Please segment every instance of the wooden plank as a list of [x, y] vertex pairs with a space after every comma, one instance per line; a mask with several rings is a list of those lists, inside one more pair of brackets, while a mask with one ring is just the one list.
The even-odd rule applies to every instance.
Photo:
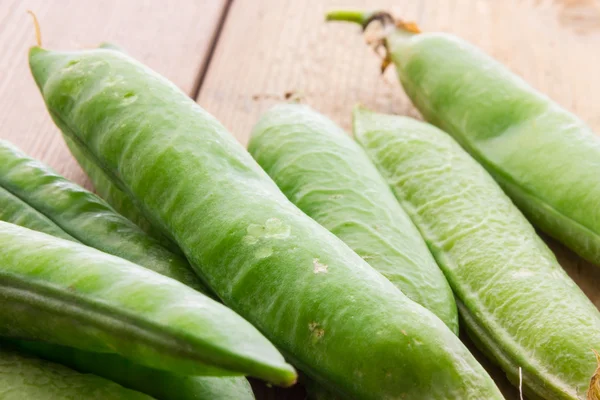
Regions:
[[[346, 24], [322, 22], [326, 10], [342, 7], [368, 9], [373, 2], [368, 0], [322, 1], [236, 0], [232, 7], [197, 101], [228, 126], [241, 142], [246, 143], [250, 130], [262, 112], [277, 101], [271, 98], [253, 99], [257, 94], [281, 96], [288, 91], [300, 92], [307, 103], [328, 115], [349, 130], [351, 121], [350, 110], [358, 102], [380, 111], [418, 115], [398, 85], [391, 67], [383, 78], [379, 75], [379, 61], [365, 45], [358, 27]], [[578, 114], [600, 132], [600, 116], [596, 105], [600, 96], [600, 52], [592, 52], [600, 43], [600, 12], [595, 1], [512, 1], [382, 0], [377, 5], [407, 19], [417, 21], [423, 30], [454, 33], [475, 44], [499, 60], [562, 105]]]
[[[351, 123], [350, 109], [358, 102], [378, 111], [419, 116], [396, 82], [392, 67], [382, 78], [379, 74], [379, 61], [365, 44], [357, 26], [324, 23], [323, 16], [326, 10], [340, 7], [366, 9], [374, 5], [370, 0], [308, 0], [300, 2], [291, 0], [236, 0], [232, 6], [197, 100], [204, 107], [222, 121], [241, 142], [246, 144], [253, 125], [264, 111], [279, 100], [268, 97], [280, 97], [290, 91], [301, 93], [305, 102], [329, 116], [349, 131]], [[406, 19], [417, 21], [423, 30], [452, 32], [482, 48], [556, 101], [579, 115], [600, 133], [600, 115], [597, 105], [600, 101], [600, 52], [590, 50], [600, 48], [600, 10], [596, 0], [558, 1], [420, 0], [379, 0], [376, 5]], [[560, 245], [550, 242], [551, 246], [564, 267], [596, 304], [600, 307], [600, 269], [586, 263]], [[518, 399], [517, 393], [506, 381], [497, 369], [489, 368], [510, 399]], [[301, 399], [299, 395], [282, 395], [280, 391], [278, 396]], [[278, 398], [271, 391], [268, 398]]]
[[39, 0], [3, 0], [0, 9], [0, 46], [3, 50], [0, 60], [0, 138], [10, 140], [34, 157], [40, 158], [68, 177], [82, 183], [86, 182], [85, 176], [69, 153], [60, 136], [59, 132], [50, 119], [29, 71], [27, 56], [29, 47], [35, 44], [34, 31], [30, 16], [25, 13], [27, 9], [33, 10], [39, 18], [44, 46], [51, 49], [76, 49], [96, 47], [100, 42], [109, 41], [123, 47], [127, 52], [167, 77], [189, 94], [195, 93], [197, 83], [226, 4], [226, 0], [189, 0], [173, 2], [158, 1], [84, 0], [65, 0], [58, 2]]

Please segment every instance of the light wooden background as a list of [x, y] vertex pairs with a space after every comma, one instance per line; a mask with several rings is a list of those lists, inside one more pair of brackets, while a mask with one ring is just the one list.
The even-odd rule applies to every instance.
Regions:
[[[378, 111], [418, 116], [398, 85], [391, 68], [383, 77], [379, 75], [379, 61], [367, 47], [357, 27], [338, 23], [324, 24], [323, 12], [334, 8], [387, 9], [406, 19], [417, 21], [423, 30], [452, 32], [478, 45], [566, 108], [575, 112], [600, 133], [600, 0], [333, 0], [329, 1], [259, 0], [180, 0], [176, 2], [154, 1], [88, 0], [0, 0], [0, 138], [11, 140], [30, 154], [43, 160], [71, 179], [90, 187], [84, 175], [69, 154], [47, 113], [28, 70], [27, 49], [35, 42], [33, 28], [26, 9], [36, 11], [41, 24], [44, 46], [53, 49], [77, 49], [94, 47], [102, 41], [110, 41], [123, 47], [132, 55], [170, 79], [223, 122], [237, 139], [245, 144], [252, 126], [264, 111], [286, 92], [293, 91], [302, 95], [304, 101], [332, 118], [349, 130], [351, 106], [361, 103]], [[600, 268], [590, 266], [557, 244], [551, 243], [564, 267], [596, 304], [600, 307]], [[261, 399], [302, 399], [302, 389], [273, 391], [256, 384]], [[490, 368], [511, 400], [519, 396], [502, 378], [502, 373]]]

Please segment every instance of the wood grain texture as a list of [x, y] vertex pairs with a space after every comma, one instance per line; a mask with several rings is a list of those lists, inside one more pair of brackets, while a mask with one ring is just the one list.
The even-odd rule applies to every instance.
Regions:
[[382, 0], [375, 2], [367, 0], [309, 0], [301, 2], [290, 0], [236, 0], [232, 6], [198, 98], [199, 103], [223, 122], [242, 143], [246, 143], [250, 130], [262, 112], [289, 91], [298, 92], [308, 104], [329, 116], [349, 130], [351, 120], [350, 113], [354, 104], [361, 103], [378, 111], [419, 116], [397, 82], [391, 67], [382, 78], [379, 73], [379, 60], [366, 45], [358, 27], [349, 24], [324, 22], [324, 13], [329, 9], [346, 8], [392, 10], [395, 15], [418, 22], [423, 30], [453, 33], [477, 45], [566, 108], [576, 113], [600, 132], [600, 113], [597, 105], [600, 99], [600, 37], [600, 0], [516, 0], [508, 1], [480, 0]]
[[[350, 110], [358, 102], [378, 111], [419, 116], [399, 87], [391, 68], [382, 78], [379, 74], [379, 60], [365, 44], [358, 27], [337, 23], [326, 24], [322, 17], [327, 10], [336, 8], [387, 9], [406, 19], [417, 21], [423, 30], [452, 32], [479, 46], [559, 103], [580, 116], [600, 134], [600, 0], [305, 0], [234, 0], [198, 96], [199, 103], [218, 118], [245, 144], [252, 127], [262, 113], [287, 92], [296, 92], [307, 103], [329, 116], [349, 130], [351, 121]], [[28, 70], [27, 51], [34, 42], [34, 31], [26, 9], [33, 9], [39, 17], [45, 47], [71, 49], [94, 47], [101, 41], [111, 41], [123, 47], [132, 55], [167, 77], [189, 94], [195, 93], [209, 56], [215, 34], [228, 0], [184, 0], [176, 2], [153, 1], [87, 0], [0, 0], [0, 107], [0, 138], [11, 140], [30, 154], [45, 161], [70, 178], [85, 184], [84, 175], [69, 154], [48, 115]], [[592, 267], [558, 244], [549, 241], [563, 266], [599, 307], [600, 268]], [[304, 399], [302, 388], [271, 390], [256, 382], [255, 387], [260, 400]], [[518, 399], [517, 391], [506, 382], [501, 372], [482, 361], [505, 390], [508, 399]]]
[[103, 41], [112, 42], [122, 47], [130, 54], [170, 79], [187, 93], [194, 92], [227, 0], [184, 0], [175, 2], [103, 0], [64, 0], [56, 1], [34, 0], [0, 0], [0, 74], [0, 138], [8, 139], [29, 154], [44, 161], [69, 178], [83, 184], [88, 184], [85, 176], [69, 153], [46, 110], [41, 97], [29, 71], [27, 56], [29, 47], [36, 44], [32, 20], [25, 10], [30, 9], [36, 13], [41, 25], [43, 44], [45, 48], [72, 50], [95, 47]]
[[[323, 15], [328, 10], [337, 8], [380, 9], [391, 10], [396, 16], [416, 21], [424, 31], [442, 31], [456, 34], [480, 47], [562, 105], [577, 114], [600, 133], [600, 18], [600, 0], [519, 0], [505, 1], [483, 0], [378, 0], [309, 0], [300, 2], [292, 0], [236, 0], [232, 5], [197, 100], [200, 104], [224, 123], [241, 143], [246, 144], [253, 125], [264, 111], [283, 97], [286, 92], [297, 92], [306, 103], [329, 116], [349, 131], [351, 127], [351, 109], [357, 102], [381, 112], [419, 116], [397, 82], [392, 67], [382, 77], [379, 73], [379, 60], [366, 45], [358, 27], [347, 24], [323, 22]], [[559, 244], [547, 240], [561, 263], [596, 305], [600, 307], [600, 268], [590, 265]], [[518, 391], [508, 383], [501, 371], [493, 367], [478, 354], [479, 358], [497, 381], [508, 399], [519, 399]], [[301, 394], [262, 390], [271, 399], [279, 398], [302, 399]]]

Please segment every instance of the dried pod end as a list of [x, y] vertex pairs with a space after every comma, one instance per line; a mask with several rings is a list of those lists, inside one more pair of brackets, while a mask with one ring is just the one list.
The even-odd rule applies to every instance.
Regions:
[[587, 400], [600, 400], [600, 354], [595, 350], [591, 350], [595, 353], [597, 363], [597, 367], [595, 371], [590, 380], [590, 384], [587, 393]]

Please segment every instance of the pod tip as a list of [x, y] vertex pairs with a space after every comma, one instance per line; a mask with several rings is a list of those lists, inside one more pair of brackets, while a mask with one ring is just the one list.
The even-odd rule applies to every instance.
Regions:
[[281, 379], [277, 381], [273, 381], [272, 383], [285, 388], [295, 385], [298, 379], [298, 375], [294, 367], [286, 363], [284, 367], [285, 369], [281, 371], [284, 374], [281, 374]]
[[32, 10], [27, 10], [27, 13], [32, 17], [35, 31], [36, 41], [38, 47], [42, 47], [42, 41], [40, 25], [36, 15]]

